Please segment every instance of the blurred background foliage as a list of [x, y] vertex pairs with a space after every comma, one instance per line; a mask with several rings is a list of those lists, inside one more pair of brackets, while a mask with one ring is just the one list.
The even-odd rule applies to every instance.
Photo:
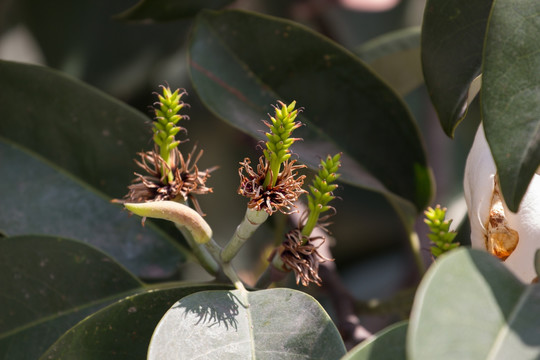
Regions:
[[[199, 145], [205, 152], [199, 164], [202, 169], [216, 165], [220, 168], [213, 173], [209, 183], [214, 189], [214, 194], [199, 199], [214, 232], [216, 241], [223, 243], [230, 237], [245, 211], [246, 200], [237, 194], [239, 161], [247, 157], [255, 160], [259, 155], [255, 140], [218, 119], [203, 106], [191, 84], [187, 69], [187, 42], [193, 18], [155, 23], [151, 21], [131, 21], [117, 17], [136, 4], [134, 0], [105, 1], [101, 0], [55, 0], [46, 2], [33, 0], [2, 0], [0, 4], [0, 59], [41, 64], [60, 70], [89, 84], [151, 116], [149, 105], [155, 101], [152, 93], [166, 81], [174, 88], [185, 88], [190, 95], [185, 100], [192, 106], [186, 111], [191, 120], [183, 125], [188, 128], [190, 143]], [[386, 68], [391, 77], [406, 74], [418, 77], [418, 87], [395, 89], [403, 95], [417, 122], [424, 140], [429, 164], [433, 170], [436, 183], [436, 193], [433, 203], [449, 207], [448, 218], [464, 215], [465, 205], [461, 199], [464, 162], [478, 121], [465, 121], [457, 130], [453, 141], [444, 135], [431, 105], [421, 78], [418, 26], [422, 23], [424, 0], [395, 1], [380, 12], [354, 8], [355, 1], [319, 0], [287, 1], [280, 0], [232, 1], [227, 7], [243, 9], [290, 19], [305, 25], [344, 46], [372, 65], [375, 71]], [[331, 229], [335, 241], [333, 255], [346, 284], [358, 299], [386, 298], [415, 283], [418, 278], [410, 251], [405, 230], [389, 203], [379, 194], [345, 184], [336, 191], [341, 199], [334, 204], [338, 211]], [[377, 46], [378, 36], [406, 28], [410, 51], [396, 63], [384, 64], [369, 49]], [[239, 268], [244, 269], [243, 277], [250, 283], [253, 275], [247, 270], [259, 261], [260, 250], [273, 236], [271, 225], [279, 226], [285, 218], [276, 216], [237, 257]], [[181, 269], [181, 279], [205, 279], [201, 268], [187, 265]], [[418, 230], [426, 260], [430, 257], [426, 226], [418, 220]], [[385, 326], [380, 318], [364, 319], [371, 331]], [[467, 116], [478, 119], [477, 103], [473, 104]], [[467, 244], [468, 231], [464, 230], [460, 241]], [[384, 78], [391, 84], [398, 84], [400, 79]], [[125, 194], [120, 192], [108, 196], [120, 198]], [[217, 7], [226, 2], [216, 1]], [[151, 136], [149, 127], [148, 146]]]

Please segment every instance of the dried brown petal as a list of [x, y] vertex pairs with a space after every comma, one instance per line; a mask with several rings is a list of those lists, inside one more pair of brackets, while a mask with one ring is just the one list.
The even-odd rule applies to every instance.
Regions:
[[[296, 283], [301, 282], [303, 286], [307, 286], [311, 281], [321, 287], [322, 281], [318, 274], [319, 264], [328, 261], [333, 261], [333, 259], [329, 259], [321, 255], [318, 251], [319, 247], [324, 243], [325, 237], [312, 237], [308, 238], [302, 235], [301, 229], [297, 228], [288, 233], [285, 240], [278, 250], [281, 258], [286, 268], [291, 270], [295, 273]], [[315, 240], [322, 240], [317, 246], [311, 242]]]
[[256, 172], [250, 165], [250, 159], [246, 158], [241, 164], [243, 166], [239, 168], [239, 175], [241, 180], [238, 193], [250, 199], [248, 206], [251, 209], [266, 211], [270, 215], [277, 211], [287, 214], [293, 212], [294, 204], [300, 195], [306, 191], [302, 189], [305, 177], [305, 175], [298, 176], [297, 170], [306, 167], [305, 165], [295, 165], [296, 160], [288, 161], [283, 162], [283, 169], [279, 174], [275, 186], [266, 188], [263, 186], [265, 178], [269, 168], [269, 163], [265, 157], [261, 155]]
[[[206, 182], [214, 168], [208, 169], [203, 172], [198, 171], [197, 163], [203, 153], [202, 149], [196, 154], [196, 145], [185, 159], [181, 152], [177, 148], [172, 151], [170, 162], [172, 167], [160, 156], [157, 150], [138, 153], [140, 157], [140, 161], [135, 160], [136, 164], [145, 171], [145, 175], [135, 173], [136, 178], [130, 186], [128, 186], [129, 191], [122, 202], [144, 202], [169, 200], [185, 202], [189, 198], [193, 203], [198, 212], [202, 213], [197, 200], [192, 195], [205, 194], [213, 191], [206, 186]], [[161, 174], [170, 172], [173, 174], [173, 180], [169, 181]], [[168, 171], [161, 171], [165, 167]]]

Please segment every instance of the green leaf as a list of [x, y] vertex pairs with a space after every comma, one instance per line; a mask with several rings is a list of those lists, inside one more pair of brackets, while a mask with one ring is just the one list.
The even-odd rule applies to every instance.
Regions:
[[233, 0], [190, 0], [186, 1], [170, 0], [140, 0], [136, 5], [115, 17], [121, 20], [136, 21], [154, 21], [159, 22], [176, 20], [193, 17], [205, 8], [210, 9], [220, 9], [233, 2]]
[[417, 291], [409, 326], [407, 347], [409, 357], [416, 360], [429, 359], [534, 359], [540, 358], [540, 326], [538, 322], [540, 315], [540, 285], [526, 285], [517, 280], [498, 259], [483, 251], [460, 248], [440, 257], [425, 275]]
[[298, 105], [305, 108], [300, 120], [307, 125], [296, 130], [295, 135], [304, 140], [295, 143], [293, 150], [304, 164], [316, 169], [322, 156], [343, 152], [342, 180], [383, 193], [391, 192], [412, 202], [419, 209], [424, 208], [431, 195], [431, 178], [419, 133], [406, 106], [399, 97], [355, 56], [338, 45], [302, 26], [290, 21], [238, 11], [204, 12], [197, 17], [190, 45], [190, 69], [193, 83], [202, 100], [214, 113], [248, 134], [262, 140], [264, 127], [261, 122], [271, 110], [271, 106], [279, 99], [287, 103], [296, 100]]
[[520, 1], [496, 0], [494, 2], [485, 44], [483, 72], [483, 84], [481, 93], [484, 128], [497, 168], [503, 195], [510, 210], [516, 212], [531, 179], [540, 164], [540, 87], [540, 44], [537, 39], [540, 26], [540, 3], [536, 1]]
[[214, 284], [192, 284], [186, 285], [171, 284], [149, 289], [137, 294], [129, 296], [112, 304], [82, 321], [70, 330], [55, 343], [49, 349], [40, 359], [44, 360], [53, 359], [74, 360], [139, 359], [145, 358], [153, 331], [162, 317], [175, 302], [186, 296], [200, 291], [224, 289], [229, 286]]
[[61, 335], [80, 320], [91, 313], [115, 300], [141, 288], [142, 284], [130, 273], [105, 254], [83, 243], [76, 241], [54, 237], [38, 236], [19, 236], [0, 239], [0, 305], [2, 312], [0, 319], [0, 359], [35, 359]]
[[214, 291], [200, 292], [184, 298], [175, 304], [165, 315], [156, 328], [149, 348], [148, 360], [184, 359], [192, 359], [202, 354], [211, 354], [220, 359], [339, 359], [346, 352], [339, 333], [329, 317], [315, 300], [305, 293], [289, 289], [272, 289], [246, 293], [237, 290], [231, 291]]
[[484, 40], [488, 18], [493, 0], [428, 0], [425, 9], [422, 27], [421, 52], [424, 77], [427, 88], [443, 129], [448, 136], [453, 137], [455, 129], [459, 123], [466, 115], [468, 107], [473, 98], [470, 94], [469, 87], [475, 78], [481, 74], [482, 55]]
[[367, 42], [357, 49], [355, 53], [364, 61], [385, 81], [400, 95], [404, 96], [419, 86], [423, 83], [423, 77], [420, 56], [420, 28], [414, 27], [385, 34]]
[[44, 160], [37, 155], [28, 152], [9, 142], [3, 142], [0, 136], [0, 170], [3, 186], [0, 187], [0, 228], [6, 235], [43, 234], [79, 239], [99, 248], [112, 256], [134, 273], [145, 278], [168, 277], [177, 271], [178, 263], [185, 260], [187, 252], [170, 237], [156, 229], [152, 224], [142, 228], [139, 218], [132, 217], [118, 205], [111, 204], [105, 197]]
[[128, 106], [81, 82], [56, 71], [43, 67], [4, 61], [0, 61], [0, 107], [2, 111], [2, 121], [0, 121], [0, 132], [1, 136], [30, 149], [112, 197], [121, 198], [127, 191], [126, 187], [133, 178], [135, 167], [133, 162], [136, 152], [148, 149], [151, 130], [148, 124], [149, 118]]
[[407, 320], [399, 323], [389, 326], [376, 334], [371, 338], [364, 341], [355, 347], [344, 356], [341, 360], [397, 360], [406, 359], [406, 350], [405, 346], [406, 342], [406, 336], [408, 325]]

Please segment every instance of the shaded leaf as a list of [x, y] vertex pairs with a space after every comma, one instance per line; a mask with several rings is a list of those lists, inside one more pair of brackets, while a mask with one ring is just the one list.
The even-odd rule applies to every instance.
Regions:
[[200, 292], [184, 298], [175, 304], [165, 315], [158, 325], [152, 339], [148, 354], [148, 359], [191, 359], [206, 353], [208, 358], [231, 359], [246, 359], [250, 358], [263, 359], [339, 359], [345, 352], [344, 345], [336, 328], [322, 308], [312, 297], [301, 292], [289, 289], [272, 289], [246, 293], [237, 290], [227, 291]]
[[99, 248], [112, 256], [134, 273], [145, 278], [159, 278], [168, 277], [177, 271], [178, 263], [185, 260], [187, 251], [179, 246], [175, 241], [150, 224], [146, 227], [141, 226], [140, 219], [131, 216], [118, 205], [111, 204], [105, 197], [34, 154], [27, 152], [13, 144], [0, 140], [0, 171], [3, 185], [0, 189], [0, 229], [8, 235], [43, 234], [79, 239]]
[[487, 35], [484, 54], [483, 77], [483, 85], [481, 90], [482, 110], [485, 131], [497, 168], [501, 186], [505, 201], [510, 210], [517, 211], [531, 179], [540, 164], [540, 105], [540, 95], [540, 44], [537, 39], [540, 26], [540, 3], [535, 1], [521, 1], [497, 0], [494, 4]]
[[145, 359], [152, 334], [156, 326], [162, 317], [175, 302], [186, 296], [200, 291], [224, 289], [229, 286], [214, 284], [191, 284], [187, 285], [169, 284], [160, 287], [149, 289], [137, 294], [129, 296], [107, 307], [87, 318], [71, 329], [54, 344], [41, 358], [42, 360], [51, 359], [72, 359], [77, 360], [92, 359]]
[[151, 130], [147, 123], [150, 119], [134, 109], [83, 83], [54, 70], [43, 67], [4, 61], [0, 61], [0, 107], [3, 112], [0, 128], [1, 136], [30, 149], [112, 197], [121, 198], [127, 191], [126, 187], [132, 179], [135, 168], [133, 161], [136, 152], [146, 149], [150, 146]]
[[400, 95], [404, 96], [419, 86], [423, 83], [423, 77], [420, 56], [420, 28], [414, 27], [389, 33], [378, 37], [364, 44], [354, 52], [364, 61], [385, 81]]
[[170, 0], [140, 0], [136, 5], [118, 15], [117, 18], [122, 20], [135, 21], [145, 20], [148, 21], [169, 21], [193, 17], [199, 12], [204, 9], [219, 9], [233, 2], [233, 0], [190, 0], [186, 1]]
[[376, 334], [371, 338], [364, 341], [355, 347], [344, 356], [341, 360], [389, 360], [406, 360], [406, 337], [408, 325], [407, 320], [399, 323], [389, 326]]
[[428, 0], [425, 9], [422, 27], [421, 52], [423, 71], [426, 85], [433, 104], [437, 112], [442, 128], [448, 136], [452, 137], [456, 127], [466, 114], [469, 104], [473, 100], [469, 96], [469, 88], [472, 82], [481, 72], [483, 46], [487, 23], [493, 0]]
[[295, 144], [293, 151], [310, 167], [316, 168], [322, 156], [343, 151], [341, 174], [344, 181], [385, 193], [391, 192], [414, 203], [419, 210], [426, 205], [431, 195], [431, 179], [419, 133], [408, 110], [400, 98], [351, 53], [308, 29], [292, 22], [240, 11], [228, 11], [216, 12], [204, 11], [197, 18], [190, 45], [190, 67], [193, 83], [205, 104], [216, 114], [243, 131], [259, 139], [263, 139], [264, 126], [261, 122], [271, 110], [270, 106], [280, 99], [286, 102], [297, 100], [298, 105], [305, 108], [300, 120], [307, 125], [296, 130], [295, 134], [304, 140]]
[[429, 270], [418, 288], [409, 325], [407, 346], [409, 358], [416, 359], [534, 359], [540, 357], [540, 328], [537, 320], [540, 316], [540, 285], [524, 285], [512, 275], [498, 259], [483, 251], [461, 248], [440, 257]]
[[0, 305], [2, 312], [0, 319], [0, 357], [4, 359], [35, 359], [53, 343], [62, 334], [84, 317], [127, 293], [134, 292], [142, 287], [142, 283], [107, 255], [83, 243], [76, 241], [54, 237], [38, 236], [18, 236], [0, 239]]

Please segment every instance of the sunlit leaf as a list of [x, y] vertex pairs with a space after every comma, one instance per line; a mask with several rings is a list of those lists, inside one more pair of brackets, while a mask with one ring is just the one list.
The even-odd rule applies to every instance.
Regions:
[[540, 288], [538, 284], [526, 285], [517, 280], [499, 260], [486, 252], [461, 248], [440, 257], [430, 269], [422, 281], [416, 295], [409, 326], [407, 344], [408, 354], [411, 359], [536, 359], [540, 357], [540, 339], [537, 320], [540, 316]]
[[172, 306], [160, 322], [152, 338], [148, 354], [149, 360], [184, 359], [192, 359], [202, 354], [215, 354], [215, 358], [224, 359], [300, 359], [339, 359], [346, 351], [336, 327], [321, 306], [311, 297], [304, 293], [289, 289], [272, 289], [245, 293], [238, 291], [212, 291], [200, 292], [184, 298]]
[[406, 338], [408, 322], [400, 322], [400, 323], [392, 325], [388, 327], [356, 346], [344, 356], [341, 360], [406, 360]]

